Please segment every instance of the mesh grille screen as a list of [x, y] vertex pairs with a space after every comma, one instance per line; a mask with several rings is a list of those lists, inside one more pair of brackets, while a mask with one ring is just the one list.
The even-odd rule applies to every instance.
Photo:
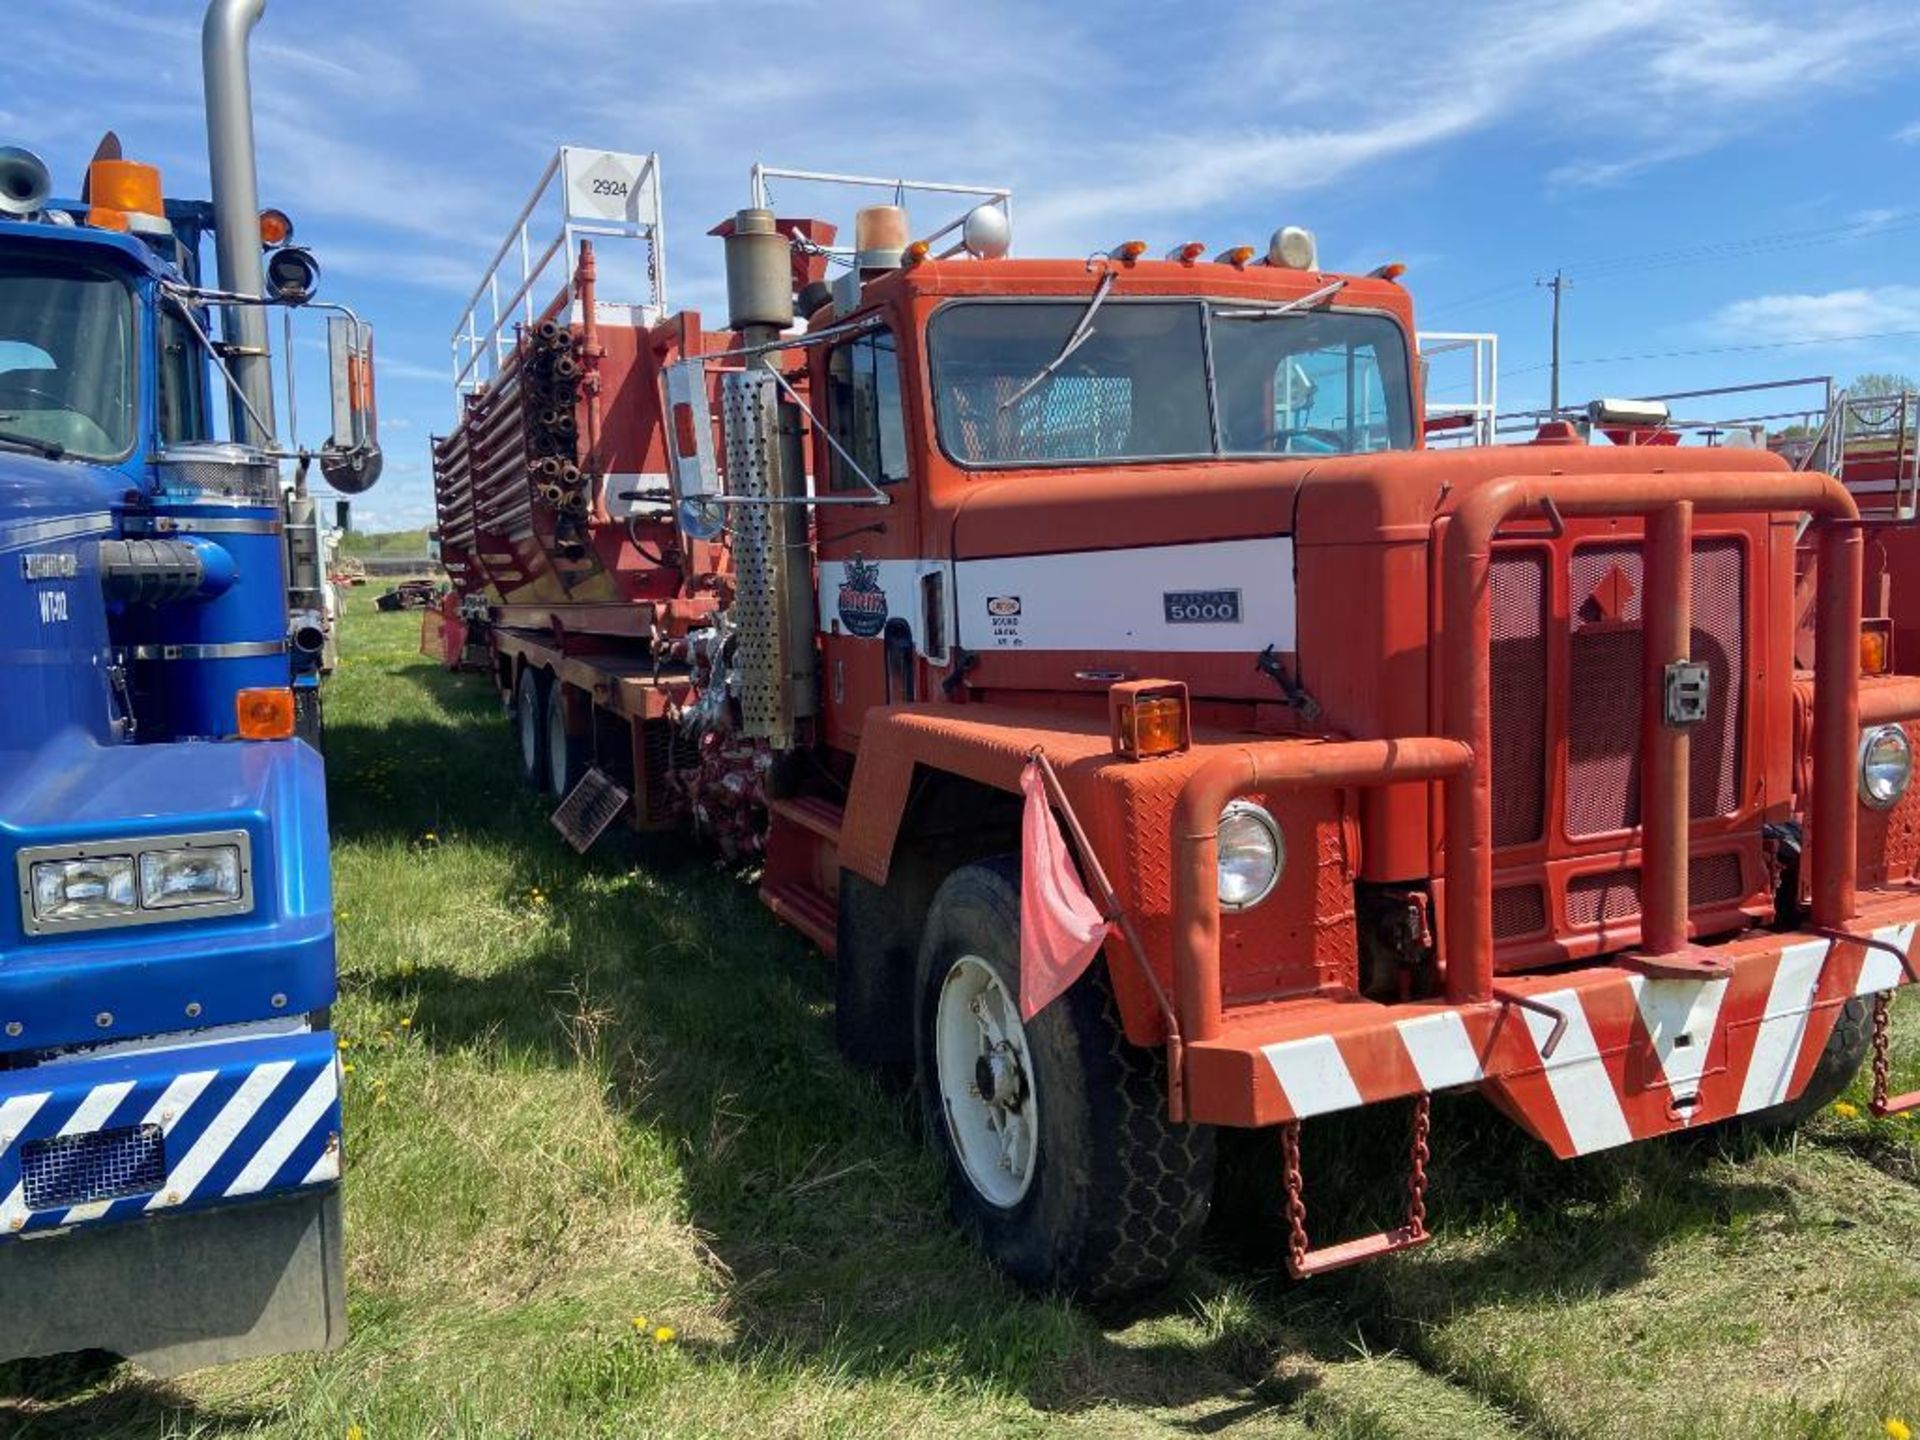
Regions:
[[158, 1125], [141, 1125], [34, 1141], [22, 1147], [22, 1184], [27, 1205], [34, 1210], [63, 1208], [99, 1200], [152, 1192], [164, 1182], [166, 1172], [162, 1132]]
[[[1573, 612], [1566, 810], [1570, 835], [1579, 838], [1633, 828], [1639, 824], [1639, 737], [1643, 651], [1640, 625], [1644, 575], [1639, 545], [1588, 545], [1575, 550], [1569, 569], [1569, 594]], [[1689, 812], [1695, 819], [1729, 813], [1738, 808], [1739, 724], [1743, 700], [1745, 579], [1741, 543], [1731, 537], [1697, 542], [1693, 551], [1691, 657], [1710, 669], [1709, 716], [1692, 732]], [[1608, 595], [1617, 613], [1609, 614], [1601, 595]]]
[[1546, 673], [1546, 557], [1537, 550], [1496, 555], [1490, 566], [1493, 843], [1501, 847], [1539, 840], [1544, 822]]
[[1569, 881], [1567, 889], [1567, 919], [1572, 926], [1589, 926], [1603, 921], [1616, 921], [1638, 915], [1640, 908], [1638, 871], [1627, 871], [1576, 876]]
[[[1636, 869], [1578, 876], [1569, 881], [1567, 889], [1567, 918], [1570, 925], [1583, 926], [1632, 918], [1640, 913], [1640, 875]], [[1734, 903], [1746, 897], [1739, 854], [1732, 852], [1696, 857], [1689, 864], [1689, 909]], [[1495, 895], [1496, 913], [1500, 896]]]
[[1492, 898], [1492, 927], [1495, 940], [1506, 940], [1539, 933], [1547, 928], [1545, 900], [1539, 885], [1515, 885], [1494, 890]]

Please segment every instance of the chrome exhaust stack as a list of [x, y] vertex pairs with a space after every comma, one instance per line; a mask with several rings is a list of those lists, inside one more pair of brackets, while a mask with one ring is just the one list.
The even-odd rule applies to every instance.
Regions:
[[[267, 0], [210, 0], [203, 24], [202, 44], [209, 161], [219, 288], [255, 297], [263, 293], [255, 146], [248, 47], [251, 33], [265, 11]], [[230, 368], [247, 404], [233, 401], [233, 434], [254, 448], [269, 448], [275, 443], [272, 369], [266, 313], [258, 306], [230, 305], [223, 307], [222, 328]]]

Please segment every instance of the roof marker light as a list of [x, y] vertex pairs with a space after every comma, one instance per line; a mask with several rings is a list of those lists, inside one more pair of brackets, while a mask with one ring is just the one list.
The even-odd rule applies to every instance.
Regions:
[[1242, 245], [1224, 250], [1214, 257], [1214, 262], [1228, 264], [1237, 269], [1244, 269], [1256, 254], [1255, 247]]
[[1109, 253], [1109, 259], [1129, 265], [1134, 264], [1148, 249], [1147, 243], [1140, 240], [1128, 240], [1114, 247]]
[[1193, 241], [1175, 247], [1169, 251], [1166, 258], [1171, 261], [1187, 266], [1192, 266], [1204, 253], [1206, 248], [1203, 242]]
[[1370, 272], [1369, 278], [1375, 278], [1391, 282], [1398, 281], [1400, 277], [1406, 273], [1407, 268], [1404, 263], [1392, 262], [1383, 265]]
[[286, 213], [278, 209], [268, 208], [261, 211], [259, 217], [259, 226], [262, 248], [268, 250], [274, 249], [289, 243], [294, 237], [294, 224]]
[[930, 257], [931, 247], [927, 240], [917, 240], [908, 245], [902, 253], [902, 266], [908, 268], [916, 267]]

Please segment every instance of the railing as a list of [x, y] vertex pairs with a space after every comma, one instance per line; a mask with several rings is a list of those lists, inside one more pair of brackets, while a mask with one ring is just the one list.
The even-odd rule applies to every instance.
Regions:
[[[1465, 423], [1454, 429], [1437, 430], [1431, 443], [1484, 446], [1495, 444], [1498, 409], [1498, 338], [1494, 333], [1421, 332], [1418, 337], [1419, 354], [1428, 367], [1424, 418], [1430, 423], [1464, 418]], [[1435, 387], [1432, 362], [1443, 357], [1464, 357], [1471, 372], [1466, 380]], [[1435, 394], [1449, 394], [1465, 388], [1472, 398], [1461, 402], [1434, 398]], [[1458, 369], [1454, 364], [1442, 368]]]
[[[591, 237], [644, 242], [648, 249], [646, 268], [648, 297], [641, 303], [659, 315], [666, 307], [663, 204], [658, 156], [564, 147], [555, 153], [483, 274], [451, 334], [452, 372], [456, 401], [494, 379], [514, 344], [513, 325], [532, 325], [537, 313], [534, 288], [560, 255], [561, 305], [574, 303], [573, 254], [579, 238]], [[507, 268], [514, 259], [519, 263], [517, 285]]]
[[[769, 180], [789, 180], [798, 183], [891, 191], [894, 203], [904, 206], [910, 194], [952, 195], [970, 198], [997, 206], [1012, 226], [1012, 191], [1005, 187], [972, 185], [791, 169], [755, 163], [750, 172], [751, 205], [763, 209], [775, 209]], [[965, 212], [932, 231], [915, 237], [934, 241], [959, 228], [965, 220]], [[852, 247], [821, 247], [828, 255], [844, 260], [853, 254]]]

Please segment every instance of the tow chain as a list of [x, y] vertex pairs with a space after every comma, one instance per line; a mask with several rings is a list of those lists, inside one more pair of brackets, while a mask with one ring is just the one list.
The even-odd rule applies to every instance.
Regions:
[[1417, 1237], [1427, 1234], [1425, 1194], [1427, 1183], [1427, 1165], [1430, 1158], [1431, 1095], [1423, 1092], [1417, 1097], [1414, 1114], [1409, 1183], [1408, 1229]]
[[[1386, 1233], [1375, 1239], [1392, 1242], [1386, 1249], [1403, 1249], [1428, 1239], [1426, 1204], [1431, 1125], [1431, 1095], [1424, 1092], [1415, 1098], [1409, 1170], [1407, 1219], [1403, 1231]], [[1300, 1122], [1296, 1120], [1281, 1125], [1288, 1229], [1288, 1271], [1296, 1280], [1307, 1274], [1311, 1252], [1306, 1220], [1300, 1147]], [[1351, 1250], [1353, 1241], [1332, 1250]], [[1337, 1263], [1353, 1263], [1349, 1257]]]
[[1889, 1051], [1890, 1008], [1891, 991], [1882, 991], [1876, 994], [1874, 1005], [1872, 1039], [1872, 1090], [1868, 1109], [1877, 1117], [1885, 1117], [1889, 1112], [1890, 1070]]
[[1309, 1251], [1300, 1156], [1300, 1121], [1293, 1121], [1282, 1126], [1282, 1140], [1285, 1171], [1286, 1205], [1289, 1224], [1288, 1250], [1290, 1271], [1298, 1275]]

